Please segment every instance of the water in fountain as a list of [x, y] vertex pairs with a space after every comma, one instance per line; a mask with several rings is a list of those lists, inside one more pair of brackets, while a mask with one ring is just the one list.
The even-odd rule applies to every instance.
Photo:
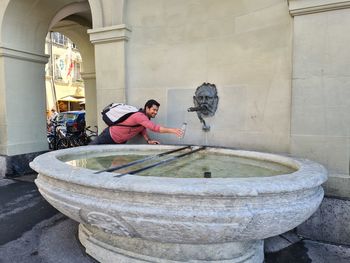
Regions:
[[[165, 165], [161, 165], [138, 173], [138, 175], [147, 176], [173, 177], [186, 178], [202, 178], [206, 172], [210, 172], [212, 178], [252, 177], [269, 176], [291, 173], [295, 171], [293, 168], [277, 163], [258, 160], [217, 153], [213, 154], [199, 152], [169, 163]], [[82, 167], [94, 170], [100, 170], [125, 164], [129, 162], [144, 158], [155, 153], [153, 152], [143, 152], [147, 155], [139, 155], [134, 152], [128, 154], [122, 155], [111, 155], [107, 156], [81, 159], [70, 161], [68, 163], [75, 166]], [[152, 160], [117, 171], [119, 173], [126, 173], [133, 170], [139, 169], [146, 166], [169, 157], [170, 155]]]

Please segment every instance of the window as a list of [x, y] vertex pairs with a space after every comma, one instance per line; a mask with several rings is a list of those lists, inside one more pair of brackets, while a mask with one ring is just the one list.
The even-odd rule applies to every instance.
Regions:
[[55, 55], [54, 56], [54, 71], [55, 75], [54, 73], [55, 78], [54, 78], [55, 80], [60, 79], [62, 79], [62, 75], [61, 72], [64, 68], [64, 61], [59, 57], [61, 56]]
[[81, 81], [81, 73], [80, 75], [81, 67], [81, 63], [75, 62], [74, 63], [74, 73], [73, 80], [76, 81]]
[[52, 35], [52, 39], [54, 43], [61, 45], [66, 45], [68, 40], [67, 37], [62, 34], [58, 32], [53, 32]]

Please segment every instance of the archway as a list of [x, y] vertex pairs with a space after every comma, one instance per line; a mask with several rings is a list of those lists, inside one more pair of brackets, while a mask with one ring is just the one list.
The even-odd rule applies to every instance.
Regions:
[[[90, 90], [94, 90], [94, 52], [86, 31], [92, 24], [91, 12], [87, 1], [77, 3], [73, 0], [58, 0], [54, 1], [36, 0], [8, 0], [0, 4], [0, 19], [1, 23], [0, 32], [0, 78], [0, 110], [1, 114], [0, 121], [0, 154], [10, 156], [47, 150], [46, 134], [45, 87], [45, 79], [44, 69], [49, 57], [44, 53], [45, 38], [50, 26], [56, 30], [70, 37], [79, 47], [85, 63], [85, 77]], [[93, 97], [93, 91], [89, 96]]]
[[62, 34], [66, 36], [74, 42], [77, 46], [82, 57], [83, 63], [83, 70], [81, 74], [84, 81], [86, 104], [86, 121], [87, 125], [92, 126], [98, 125], [96, 119], [97, 115], [96, 108], [96, 88], [95, 65], [94, 48], [90, 41], [87, 32], [88, 27], [84, 25], [79, 24], [74, 21], [69, 20], [65, 20], [61, 21], [51, 28], [52, 31], [60, 32]]

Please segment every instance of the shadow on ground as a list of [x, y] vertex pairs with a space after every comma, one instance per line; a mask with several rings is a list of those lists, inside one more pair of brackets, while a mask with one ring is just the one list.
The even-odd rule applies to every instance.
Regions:
[[308, 263], [312, 262], [312, 261], [308, 255], [308, 250], [305, 246], [304, 242], [300, 240], [300, 242], [294, 244], [277, 252], [267, 253], [265, 253], [265, 263]]

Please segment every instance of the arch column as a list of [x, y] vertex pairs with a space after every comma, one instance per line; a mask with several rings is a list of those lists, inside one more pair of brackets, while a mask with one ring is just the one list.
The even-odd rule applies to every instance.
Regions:
[[86, 123], [86, 125], [92, 127], [97, 125], [97, 122], [98, 112], [96, 112], [96, 88], [95, 90], [96, 84], [96, 75], [93, 71], [93, 73], [82, 72], [81, 75], [84, 82], [85, 92], [86, 117], [85, 115]]
[[[94, 44], [95, 52], [96, 84], [96, 100], [97, 112], [99, 112], [108, 104], [112, 102], [127, 102], [126, 93], [126, 60], [125, 56], [126, 50], [126, 43], [129, 37], [131, 30], [124, 24], [119, 25], [95, 29], [88, 30], [88, 34], [90, 34], [90, 41]], [[100, 132], [105, 125], [101, 118], [97, 118]]]
[[43, 54], [38, 54], [16, 49], [0, 46], [0, 154], [10, 156], [20, 154], [42, 151], [48, 149], [46, 138], [46, 133], [45, 78], [45, 65], [48, 61], [48, 56]]

